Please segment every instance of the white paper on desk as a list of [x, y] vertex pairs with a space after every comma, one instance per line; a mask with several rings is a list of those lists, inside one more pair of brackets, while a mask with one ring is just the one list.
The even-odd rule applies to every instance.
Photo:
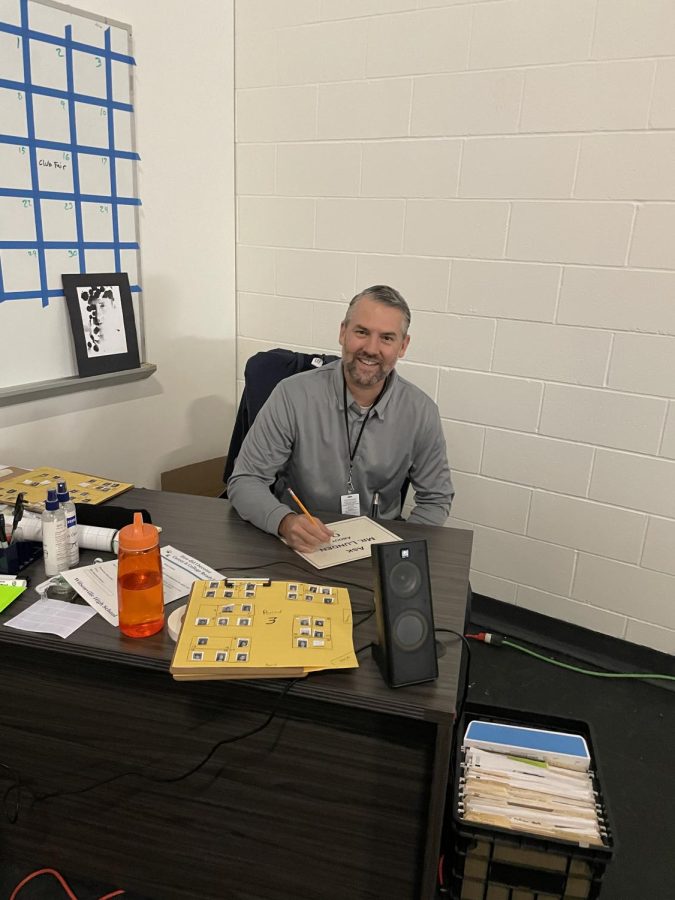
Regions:
[[57, 600], [37, 600], [18, 615], [4, 624], [9, 627], [32, 632], [49, 633], [66, 638], [95, 614], [95, 610], [89, 607]]
[[[117, 572], [117, 559], [106, 562], [64, 571], [62, 576], [88, 603], [112, 625], [118, 627]], [[212, 568], [172, 547], [168, 546], [161, 548], [164, 596], [165, 605], [189, 594], [193, 582], [198, 579], [222, 580], [223, 576]]]
[[309, 554], [295, 551], [317, 569], [322, 569], [337, 565], [354, 560], [370, 557], [372, 544], [403, 540], [378, 523], [365, 516], [360, 516], [332, 523], [325, 526], [335, 533], [329, 544], [324, 545]]

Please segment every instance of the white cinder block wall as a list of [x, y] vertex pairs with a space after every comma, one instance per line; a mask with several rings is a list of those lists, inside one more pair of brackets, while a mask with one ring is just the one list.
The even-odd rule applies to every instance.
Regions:
[[390, 283], [402, 290], [413, 310], [410, 349], [401, 371], [439, 402], [457, 489], [451, 524], [475, 529], [472, 587], [478, 592], [666, 652], [675, 653], [675, 2], [669, 0], [237, 0], [235, 6], [238, 239], [238, 378], [252, 352], [281, 345], [304, 350], [334, 350], [346, 299], [370, 283]]

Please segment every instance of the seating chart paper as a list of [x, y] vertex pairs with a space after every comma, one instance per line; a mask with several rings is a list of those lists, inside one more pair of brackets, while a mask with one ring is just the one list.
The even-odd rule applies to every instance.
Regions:
[[211, 679], [298, 676], [322, 669], [349, 668], [358, 666], [352, 642], [352, 610], [348, 591], [344, 588], [301, 582], [286, 582], [252, 578], [237, 578], [220, 581], [199, 581], [194, 583], [170, 669], [175, 679]]

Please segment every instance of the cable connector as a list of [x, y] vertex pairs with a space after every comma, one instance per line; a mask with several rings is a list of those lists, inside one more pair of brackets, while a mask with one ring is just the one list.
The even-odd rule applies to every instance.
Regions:
[[505, 636], [497, 633], [485, 633], [485, 642], [493, 645], [498, 646], [502, 645], [505, 639]]
[[465, 634], [466, 639], [471, 639], [498, 646], [502, 645], [506, 637], [498, 633], [481, 632], [474, 634]]

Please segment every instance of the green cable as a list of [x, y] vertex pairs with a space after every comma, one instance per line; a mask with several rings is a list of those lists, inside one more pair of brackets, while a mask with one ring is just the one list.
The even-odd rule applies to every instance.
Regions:
[[506, 645], [543, 661], [582, 674], [599, 677], [610, 678], [646, 679], [651, 680], [657, 679], [666, 680], [675, 680], [675, 676], [664, 674], [638, 673], [612, 673], [602, 672], [584, 669], [547, 657], [534, 651], [520, 645], [505, 638], [502, 643]]

